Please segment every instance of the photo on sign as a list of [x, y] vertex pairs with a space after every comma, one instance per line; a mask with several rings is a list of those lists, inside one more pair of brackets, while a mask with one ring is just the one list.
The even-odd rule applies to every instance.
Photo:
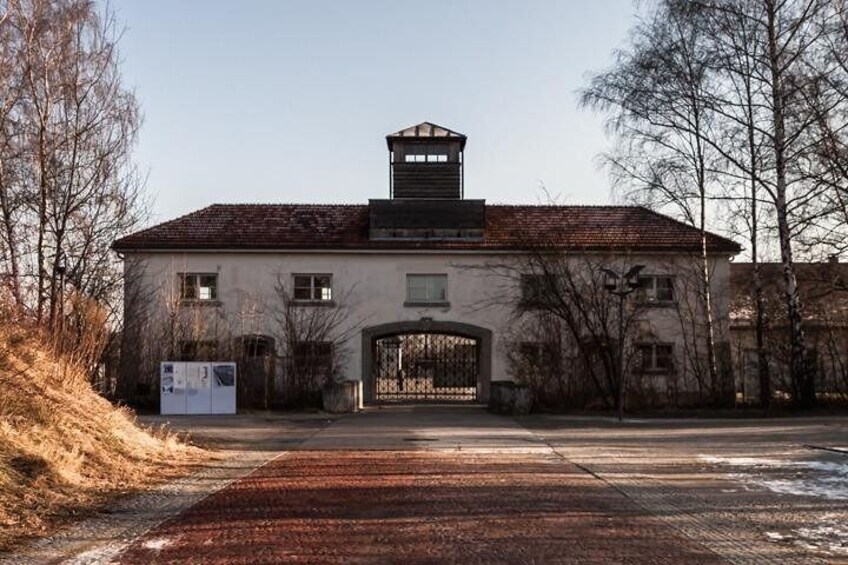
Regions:
[[213, 367], [213, 373], [215, 377], [215, 382], [218, 387], [231, 387], [235, 386], [235, 367], [231, 365], [217, 365]]

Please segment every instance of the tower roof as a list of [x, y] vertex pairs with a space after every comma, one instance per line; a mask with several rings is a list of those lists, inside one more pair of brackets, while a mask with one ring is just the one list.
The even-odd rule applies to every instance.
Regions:
[[465, 135], [433, 123], [425, 121], [390, 134], [385, 137], [390, 150], [393, 141], [400, 140], [414, 139], [429, 140], [448, 140], [459, 141], [463, 150], [467, 138]]

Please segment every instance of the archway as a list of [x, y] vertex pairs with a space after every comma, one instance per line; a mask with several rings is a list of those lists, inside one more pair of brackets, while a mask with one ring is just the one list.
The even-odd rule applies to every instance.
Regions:
[[425, 320], [391, 323], [365, 328], [362, 333], [362, 372], [364, 399], [367, 404], [388, 403], [465, 403], [484, 402], [488, 400], [491, 369], [492, 334], [490, 330], [466, 323]]

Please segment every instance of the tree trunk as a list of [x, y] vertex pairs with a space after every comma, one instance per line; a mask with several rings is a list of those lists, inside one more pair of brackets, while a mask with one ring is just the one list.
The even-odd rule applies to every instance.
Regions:
[[794, 268], [787, 203], [785, 107], [785, 97], [781, 68], [782, 62], [777, 43], [777, 9], [772, 0], [768, 0], [768, 51], [772, 89], [773, 147], [775, 162], [775, 196], [776, 216], [784, 279], [786, 303], [790, 337], [790, 379], [794, 404], [803, 407], [809, 407], [815, 404], [815, 393], [805, 358], [805, 344], [801, 312], [801, 305]]

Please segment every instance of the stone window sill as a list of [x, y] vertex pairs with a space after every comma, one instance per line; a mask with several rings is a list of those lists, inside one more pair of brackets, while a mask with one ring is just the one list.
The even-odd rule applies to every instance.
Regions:
[[450, 308], [450, 302], [418, 302], [406, 301], [404, 303], [404, 307], [415, 308]]
[[203, 307], [218, 307], [222, 305], [221, 301], [217, 300], [190, 299], [189, 299], [183, 299], [179, 302], [181, 306], [194, 307], [192, 306]]
[[292, 300], [291, 303], [293, 306], [306, 307], [334, 307], [338, 304], [333, 300]]

